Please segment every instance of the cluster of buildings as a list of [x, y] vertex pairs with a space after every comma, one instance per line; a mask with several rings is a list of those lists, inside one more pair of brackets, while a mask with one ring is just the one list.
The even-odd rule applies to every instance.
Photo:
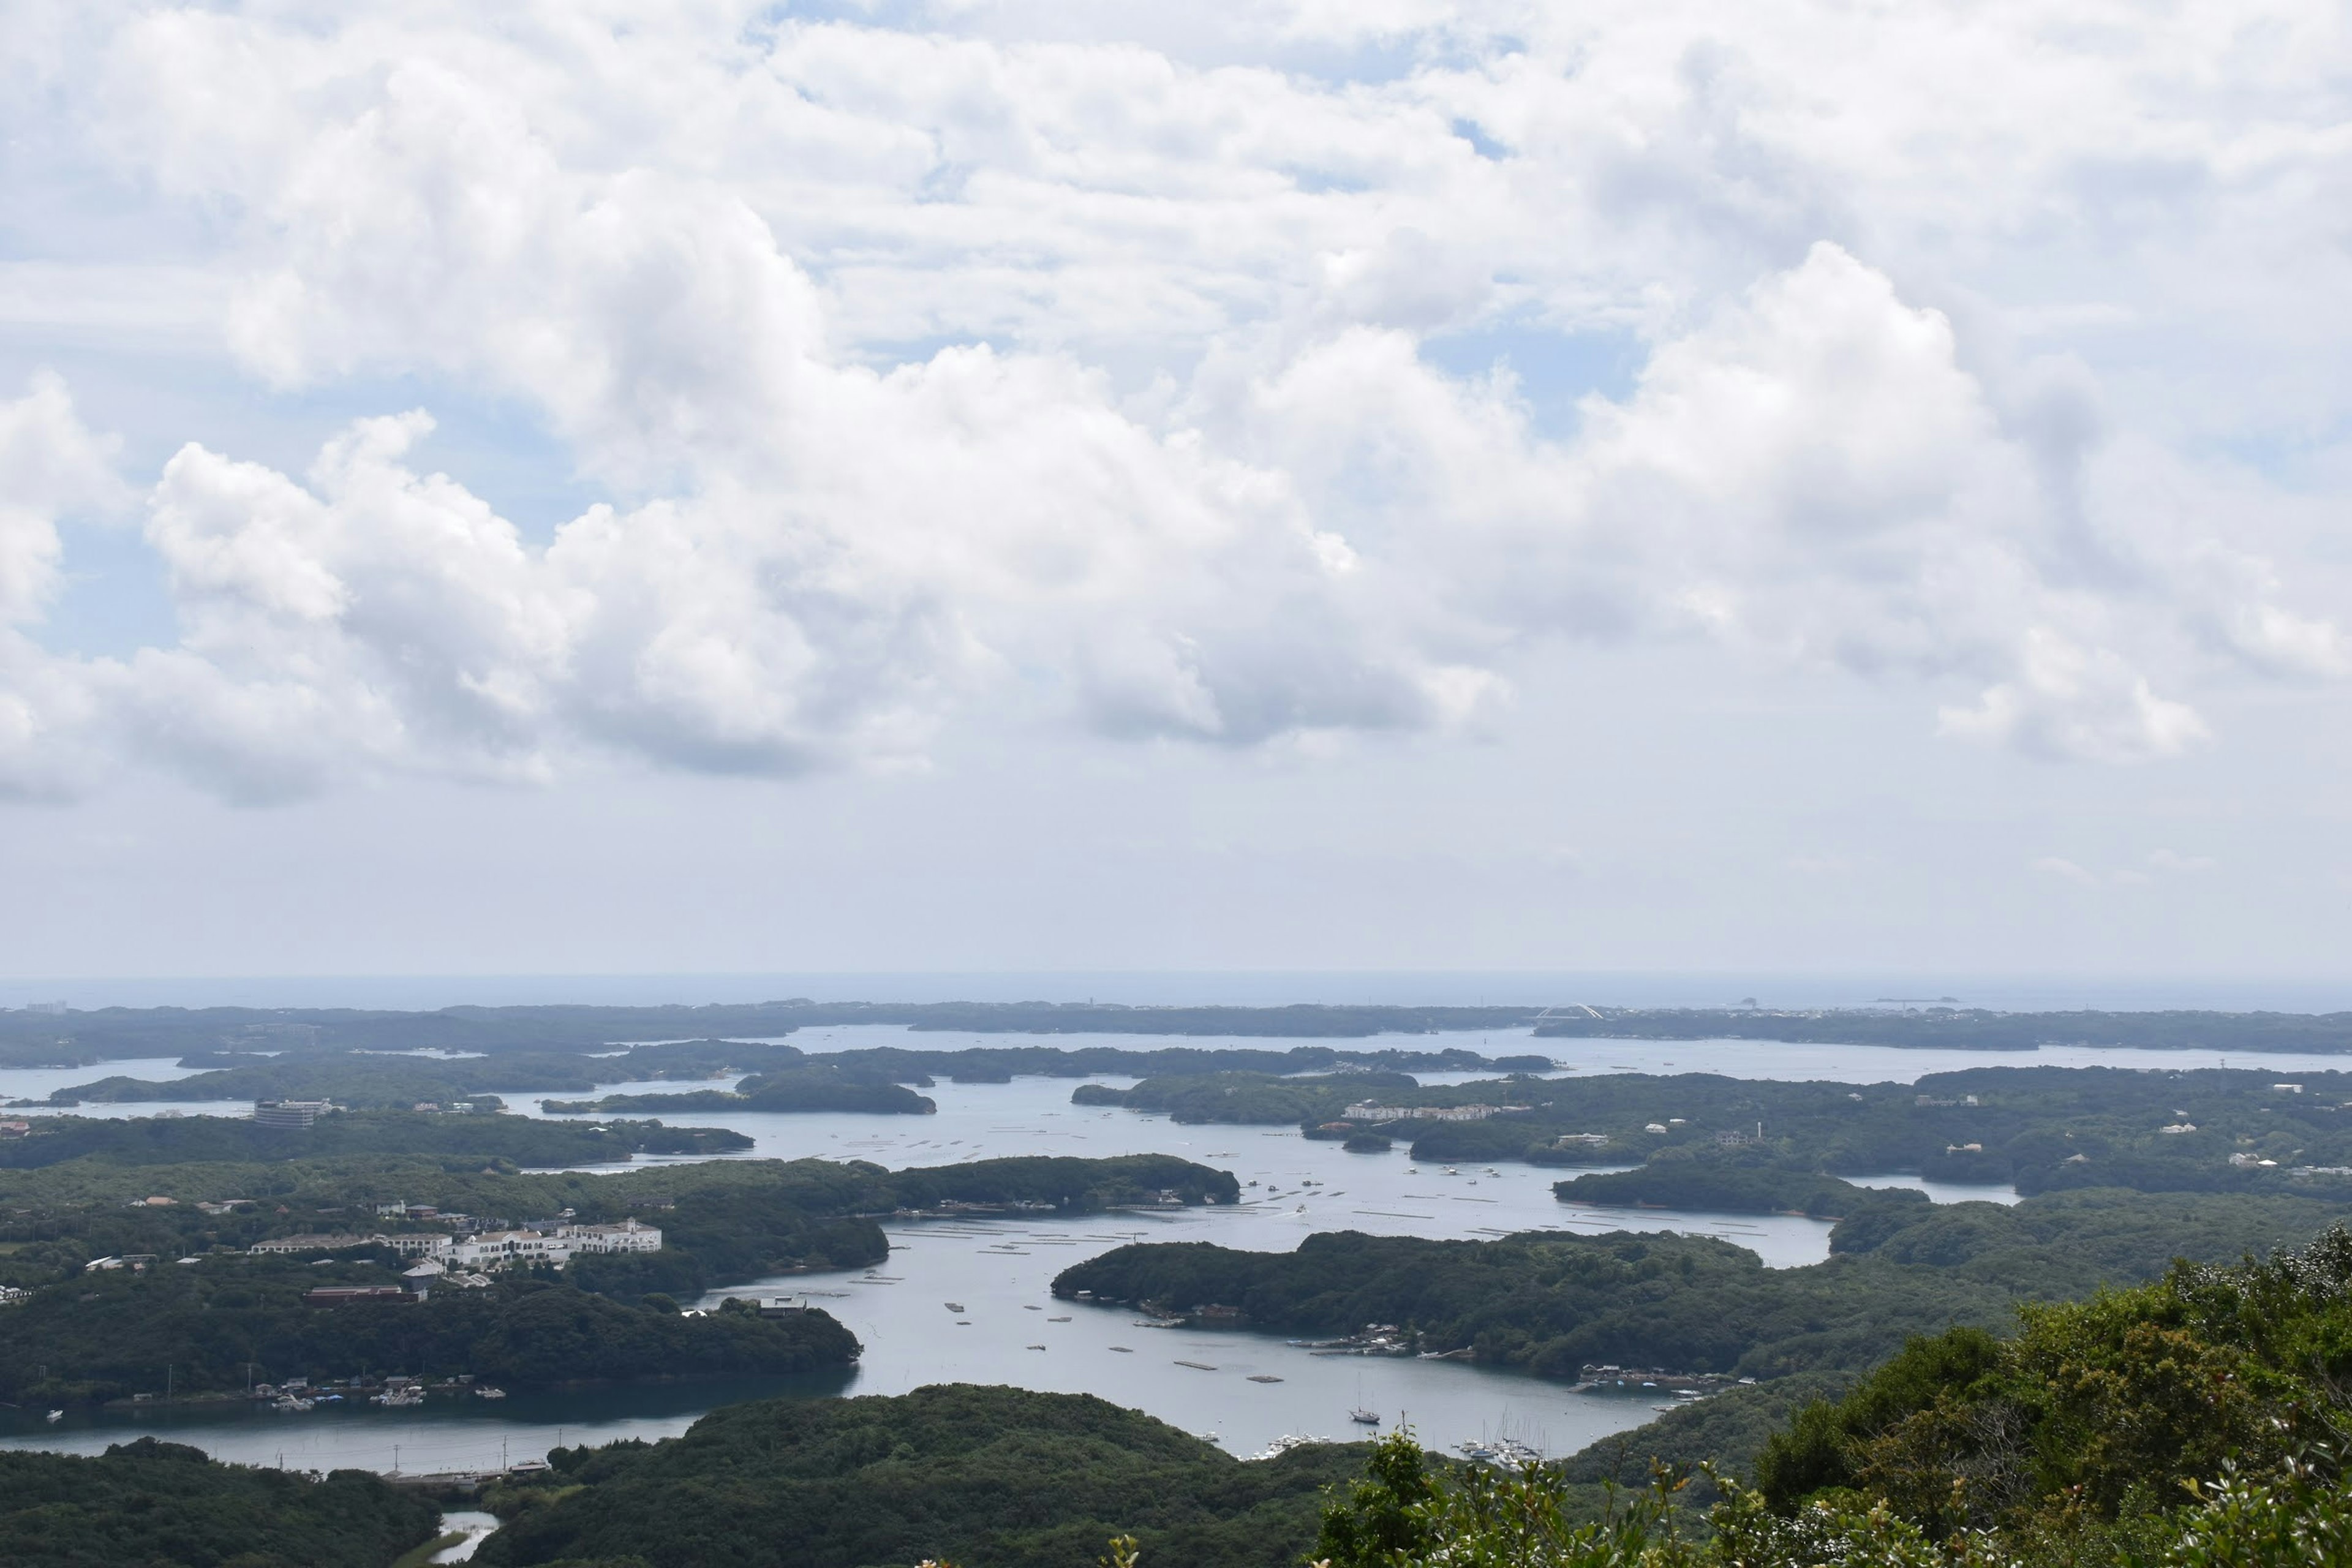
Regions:
[[1454, 1107], [1402, 1106], [1385, 1106], [1368, 1101], [1348, 1106], [1342, 1114], [1346, 1121], [1360, 1122], [1378, 1122], [1414, 1120], [1427, 1120], [1438, 1121], [1477, 1121], [1507, 1112], [1528, 1110], [1530, 1107], [1476, 1104]]
[[340, 1108], [326, 1100], [279, 1100], [257, 1101], [252, 1119], [257, 1125], [284, 1129], [299, 1130], [310, 1128], [319, 1117]]
[[[404, 1274], [419, 1295], [435, 1280], [458, 1285], [486, 1282], [488, 1272], [509, 1267], [545, 1264], [560, 1269], [573, 1257], [599, 1253], [651, 1253], [662, 1247], [662, 1230], [632, 1217], [615, 1224], [579, 1224], [566, 1218], [464, 1235], [445, 1232], [305, 1234], [274, 1238], [255, 1244], [248, 1251], [256, 1255], [331, 1251], [381, 1246], [420, 1263]], [[379, 1213], [419, 1214], [404, 1205], [379, 1205]]]

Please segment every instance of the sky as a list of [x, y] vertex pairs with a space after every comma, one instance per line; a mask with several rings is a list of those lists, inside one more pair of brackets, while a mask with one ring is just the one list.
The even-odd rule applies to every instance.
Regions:
[[2021, 973], [2333, 983], [2347, 970], [2352, 416], [2352, 43], [2343, 8], [2298, 3], [1517, 3], [1012, 1], [158, 5], [0, 1], [0, 975], [110, 976], [1258, 971]]

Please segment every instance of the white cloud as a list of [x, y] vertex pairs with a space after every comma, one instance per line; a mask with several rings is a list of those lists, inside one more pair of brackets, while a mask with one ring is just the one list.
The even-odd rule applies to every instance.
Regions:
[[2181, 875], [2201, 874], [2215, 869], [2219, 863], [2211, 857], [2183, 855], [2168, 848], [2159, 848], [2148, 854], [2147, 862], [2154, 869], [2161, 873]]
[[2160, 847], [2145, 857], [2147, 870], [2128, 866], [2104, 873], [2088, 868], [2074, 861], [2056, 857], [2041, 857], [2031, 863], [2035, 870], [2083, 887], [2095, 888], [2105, 886], [2137, 888], [2155, 886], [2162, 878], [2201, 874], [2215, 869], [2219, 862], [2208, 857], [2186, 856]]
[[2102, 879], [2095, 873], [2073, 861], [2059, 857], [2044, 857], [2034, 859], [2032, 868], [2079, 886], [2098, 887]]
[[[54, 658], [20, 636], [0, 670], [0, 756], [87, 759], [24, 772], [22, 788], [68, 789], [105, 755], [143, 756], [239, 798], [270, 800], [382, 768], [530, 779], [597, 753], [729, 772], [911, 763], [949, 713], [1045, 709], [1108, 734], [1244, 745], [1363, 730], [1462, 727], [1509, 700], [1505, 662], [1593, 640], [1709, 638], [1741, 659], [1823, 667], [1916, 690], [1943, 733], [2058, 761], [2151, 763], [2212, 739], [2198, 690], [2216, 674], [2327, 681], [2352, 663], [2293, 497], [2209, 452], [2284, 320], [2333, 332], [2346, 279], [2285, 188], [2341, 174], [2324, 65], [2343, 41], [2290, 7], [2230, 91], [2158, 90], [2210, 58], [2217, 16], [2053, 35], [2023, 12], [1891, 12], [1864, 25], [1792, 1], [1761, 6], [1204, 8], [1175, 23], [1045, 5], [938, 7], [919, 29], [786, 22], [724, 5], [642, 13], [526, 5], [492, 31], [468, 8], [121, 12], [42, 37], [68, 133], [216, 238], [188, 289], [235, 288], [223, 337], [244, 371], [290, 392], [409, 375], [519, 400], [618, 497], [535, 543], [457, 480], [418, 468], [422, 414], [359, 420], [297, 478], [196, 445], [163, 469], [147, 514], [184, 636], [119, 662]], [[1430, 335], [1509, 321], [1641, 334], [1647, 360], [1625, 396], [1584, 395], [1570, 435], [1547, 438], [1514, 381], [1443, 375], [1421, 353]], [[0, 524], [0, 619], [28, 625], [52, 587], [59, 510], [85, 502], [27, 470]], [[2189, 341], [2163, 328], [2187, 300], [2253, 346], [2216, 353], [2213, 406], [2152, 404], [2148, 379]], [[2229, 281], [2249, 232], [2290, 242], [2267, 294]], [[1296, 51], [1376, 46], [1391, 64], [1349, 81]], [[53, 385], [18, 407], [62, 430]]]

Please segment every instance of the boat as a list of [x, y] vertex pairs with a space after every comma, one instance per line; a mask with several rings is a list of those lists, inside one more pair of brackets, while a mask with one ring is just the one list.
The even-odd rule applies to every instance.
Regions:
[[61, 1421], [65, 1414], [64, 1409], [52, 1409], [47, 1413], [46, 1418], [48, 1423], [55, 1424]]
[[1048, 1348], [1043, 1344], [1032, 1344], [1025, 1347], [1029, 1350], [1042, 1352]]
[[1360, 1406], [1350, 1411], [1349, 1421], [1359, 1425], [1376, 1426], [1381, 1423], [1381, 1416], [1375, 1412]]
[[473, 1391], [478, 1397], [495, 1400], [507, 1397], [506, 1392], [500, 1388], [484, 1385], [476, 1387]]
[[944, 1303], [946, 1309], [953, 1312], [960, 1313], [967, 1310], [963, 1304], [951, 1301]]
[[289, 1394], [282, 1395], [273, 1403], [271, 1408], [278, 1413], [304, 1413], [314, 1409], [314, 1401]]
[[1130, 1347], [1112, 1345], [1108, 1347], [1109, 1351], [1118, 1353], [1134, 1353]]
[[1253, 1374], [1247, 1377], [1247, 1381], [1259, 1384], [1277, 1384], [1285, 1381], [1281, 1376], [1270, 1374]]
[[1272, 1459], [1293, 1448], [1316, 1443], [1318, 1439], [1305, 1435], [1286, 1435], [1275, 1438], [1267, 1447], [1253, 1457], [1256, 1460]]
[[1176, 1360], [1172, 1364], [1206, 1372], [1214, 1372], [1219, 1369], [1213, 1365], [1187, 1360]]
[[1045, 1320], [1049, 1322], [1067, 1322], [1073, 1321], [1067, 1316], [1060, 1316], [1058, 1317], [1049, 1317]]

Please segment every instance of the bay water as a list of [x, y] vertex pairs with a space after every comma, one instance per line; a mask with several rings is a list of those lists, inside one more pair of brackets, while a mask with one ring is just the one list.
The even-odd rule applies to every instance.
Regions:
[[[676, 1435], [713, 1405], [752, 1397], [887, 1394], [952, 1380], [1093, 1394], [1147, 1412], [1246, 1455], [1286, 1435], [1346, 1439], [1370, 1435], [1349, 1417], [1360, 1405], [1440, 1448], [1509, 1436], [1556, 1456], [1648, 1421], [1668, 1399], [1654, 1388], [1602, 1395], [1464, 1363], [1329, 1354], [1265, 1332], [1152, 1326], [1130, 1310], [1054, 1300], [1053, 1277], [1080, 1260], [1131, 1240], [1200, 1240], [1259, 1250], [1287, 1250], [1317, 1230], [1479, 1239], [1522, 1231], [1672, 1231], [1715, 1236], [1755, 1251], [1768, 1267], [1803, 1266], [1827, 1256], [1829, 1224], [1800, 1217], [1566, 1206], [1550, 1191], [1563, 1173], [1515, 1164], [1416, 1163], [1405, 1151], [1360, 1155], [1282, 1128], [1181, 1125], [1159, 1115], [1071, 1104], [1076, 1082], [1129, 1083], [1098, 1077], [934, 1086], [938, 1114], [919, 1117], [695, 1110], [666, 1121], [734, 1128], [755, 1141], [746, 1158], [865, 1159], [895, 1168], [1024, 1154], [1171, 1153], [1235, 1173], [1244, 1197], [1237, 1207], [889, 1224], [892, 1254], [877, 1268], [736, 1283], [709, 1295], [803, 1299], [840, 1317], [866, 1348], [855, 1370], [820, 1376], [515, 1393], [503, 1402], [436, 1400], [409, 1410], [321, 1405], [307, 1415], [208, 1406], [77, 1413], [52, 1426], [39, 1413], [0, 1409], [0, 1446], [92, 1452], [145, 1432], [195, 1445], [225, 1459], [317, 1470], [351, 1467], [411, 1472], [488, 1468], [540, 1457], [555, 1445]], [[1927, 1073], [2006, 1063], [2176, 1069], [2221, 1064], [2221, 1053], [2047, 1048], [2032, 1052], [1956, 1052], [1738, 1041], [1531, 1040], [1522, 1030], [1332, 1044], [1464, 1047], [1498, 1055], [1537, 1051], [1569, 1073], [1705, 1072], [1755, 1079], [1907, 1083]], [[1040, 1044], [1037, 1038], [845, 1026], [799, 1033], [792, 1042], [813, 1053], [886, 1043], [931, 1050]], [[81, 1069], [0, 1069], [0, 1099], [35, 1096], [116, 1073], [159, 1079], [185, 1076], [167, 1061]], [[1053, 1046], [1282, 1047], [1282, 1040], [1060, 1036]], [[1886, 1175], [1865, 1182], [1921, 1187], [1937, 1201], [2014, 1201], [2014, 1193]], [[2229, 1053], [2231, 1063], [2280, 1072], [2333, 1069], [2341, 1058]], [[82, 1107], [80, 1114], [236, 1113], [234, 1102]], [[726, 1086], [726, 1081], [611, 1086], [598, 1092], [667, 1092]], [[510, 1094], [512, 1110], [543, 1116], [537, 1100]], [[1485, 1075], [1416, 1074], [1431, 1084]], [[1662, 1087], [1656, 1116], [1676, 1113]]]

